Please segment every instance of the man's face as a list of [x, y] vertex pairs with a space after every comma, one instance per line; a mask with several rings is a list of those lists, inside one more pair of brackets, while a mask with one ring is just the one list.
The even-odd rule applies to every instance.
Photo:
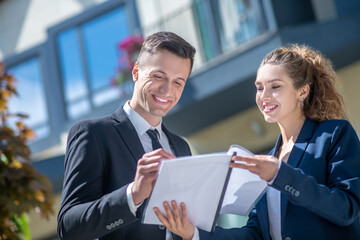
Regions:
[[137, 64], [135, 64], [133, 72], [133, 79], [135, 83], [133, 96], [130, 102], [130, 106], [153, 126], [157, 125], [160, 122], [161, 118], [167, 114], [169, 110], [175, 106], [179, 100], [183, 91], [185, 84], [190, 73], [190, 59], [183, 59], [166, 50], [163, 49], [152, 55], [146, 52], [143, 53], [141, 57], [141, 67]]

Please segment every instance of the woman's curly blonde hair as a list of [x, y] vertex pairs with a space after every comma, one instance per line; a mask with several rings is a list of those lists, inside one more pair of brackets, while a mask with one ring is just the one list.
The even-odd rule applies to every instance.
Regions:
[[293, 81], [294, 88], [299, 89], [307, 84], [310, 86], [310, 90], [309, 94], [303, 103], [304, 103], [303, 109], [306, 117], [314, 120], [321, 121], [333, 119], [347, 119], [347, 118], [344, 108], [344, 101], [342, 96], [338, 92], [335, 85], [336, 79], [335, 71], [332, 66], [332, 63], [319, 52], [305, 45], [292, 44], [287, 47], [282, 47], [275, 50], [266, 55], [261, 63], [259, 68], [265, 64], [278, 65], [283, 66], [285, 70]]

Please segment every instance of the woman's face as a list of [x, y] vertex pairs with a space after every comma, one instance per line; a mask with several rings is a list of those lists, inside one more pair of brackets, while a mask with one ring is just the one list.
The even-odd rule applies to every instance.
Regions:
[[293, 80], [289, 77], [284, 68], [280, 65], [266, 64], [259, 68], [255, 84], [257, 89], [256, 98], [256, 102], [266, 121], [269, 122], [276, 122], [280, 123], [284, 121], [290, 121], [295, 118], [295, 119], [304, 115], [300, 101], [302, 98], [301, 88], [297, 91], [293, 85]]

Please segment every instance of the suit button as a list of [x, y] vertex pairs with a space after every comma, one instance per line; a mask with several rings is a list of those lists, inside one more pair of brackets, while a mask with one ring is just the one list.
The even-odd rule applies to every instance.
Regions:
[[110, 224], [111, 228], [115, 228], [115, 223], [112, 223]]
[[121, 219], [117, 219], [119, 220], [115, 221], [115, 225], [118, 226], [122, 224], [123, 224], [123, 220]]
[[111, 226], [109, 225], [108, 225], [105, 227], [109, 230], [111, 230]]
[[289, 237], [285, 237], [284, 240], [291, 240], [291, 238]]
[[296, 190], [295, 195], [297, 198], [300, 194], [300, 192], [298, 191], [297, 192]]
[[165, 228], [165, 226], [161, 225], [159, 227], [160, 230], [164, 230]]

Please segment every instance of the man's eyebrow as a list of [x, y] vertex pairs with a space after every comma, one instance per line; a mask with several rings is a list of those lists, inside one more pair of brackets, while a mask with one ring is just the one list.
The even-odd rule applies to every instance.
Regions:
[[[167, 76], [167, 73], [159, 69], [154, 69], [149, 72], [151, 73], [155, 73], [155, 72], [163, 74]], [[184, 81], [185, 82], [186, 82], [184, 78], [183, 77], [179, 77], [176, 79]]]
[[163, 71], [159, 69], [154, 69], [149, 72], [152, 73], [156, 72], [161, 73], [165, 75], [167, 75], [166, 72]]

